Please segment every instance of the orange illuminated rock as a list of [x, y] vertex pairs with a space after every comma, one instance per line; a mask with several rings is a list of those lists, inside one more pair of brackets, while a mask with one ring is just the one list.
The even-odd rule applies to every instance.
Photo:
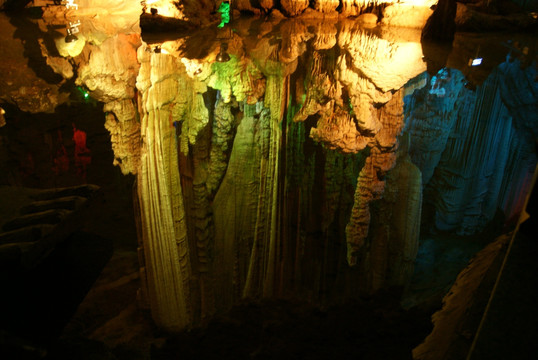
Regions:
[[285, 15], [293, 17], [296, 16], [302, 13], [309, 5], [309, 0], [281, 0], [280, 3], [282, 9]]

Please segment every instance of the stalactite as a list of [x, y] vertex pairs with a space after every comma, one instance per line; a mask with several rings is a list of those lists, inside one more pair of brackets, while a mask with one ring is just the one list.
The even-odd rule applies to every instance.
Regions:
[[405, 144], [409, 138], [404, 135], [404, 145], [398, 149], [397, 154], [396, 166], [387, 172], [385, 189], [382, 200], [374, 204], [374, 213], [371, 226], [376, 230], [370, 237], [368, 251], [369, 257], [366, 281], [367, 285], [363, 285], [366, 291], [375, 291], [387, 286], [404, 288], [409, 284], [413, 271], [419, 243], [422, 197], [421, 172], [412, 162], [407, 151], [409, 147]]
[[234, 125], [235, 119], [232, 113], [230, 104], [226, 104], [221, 100], [217, 100], [217, 103], [215, 107], [214, 122], [212, 127], [213, 135], [211, 138], [211, 144], [210, 157], [208, 167], [208, 177], [206, 186], [209, 194], [213, 194], [218, 188], [226, 170], [227, 162], [227, 153], [229, 153], [229, 147], [234, 136], [235, 124]]
[[259, 0], [259, 4], [261, 8], [268, 12], [275, 6], [275, 0]]
[[433, 12], [432, 7], [437, 4], [437, 0], [427, 0], [420, 4], [396, 1], [383, 8], [382, 13], [383, 17], [382, 20], [382, 24], [389, 26], [422, 29], [432, 15]]
[[174, 98], [174, 81], [166, 76], [176, 66], [173, 60], [166, 56], [148, 53], [142, 47], [137, 53], [142, 64], [138, 82], [143, 89], [139, 100], [142, 105], [141, 134], [143, 140], [140, 170], [138, 176], [138, 192], [142, 217], [141, 224], [145, 258], [148, 293], [153, 318], [158, 325], [170, 331], [177, 331], [190, 325], [192, 321], [192, 312], [190, 298], [190, 287], [191, 269], [187, 230], [180, 180], [177, 151], [176, 132], [171, 120], [173, 112], [173, 105], [170, 101]]
[[291, 20], [282, 24], [281, 30], [283, 35], [279, 53], [279, 60], [283, 63], [291, 63], [297, 59], [302, 54], [306, 51], [306, 44], [313, 35], [308, 30], [306, 24], [300, 21]]
[[[279, 214], [278, 208], [279, 164], [281, 141], [280, 121], [282, 120], [283, 108], [277, 109], [273, 106], [271, 113], [270, 132], [271, 130], [271, 140], [267, 167], [269, 171], [270, 177], [267, 182], [269, 185], [268, 208], [266, 214], [269, 214], [267, 226], [268, 232], [268, 245], [265, 252], [265, 261], [266, 265], [265, 272], [265, 276], [263, 280], [263, 297], [270, 297], [275, 295], [275, 289], [278, 276], [278, 262], [280, 246], [280, 229], [277, 227]], [[279, 102], [285, 102], [284, 95]], [[272, 114], [276, 109], [277, 115]]]
[[136, 174], [139, 167], [140, 155], [140, 146], [139, 142], [140, 136], [140, 124], [137, 111], [132, 100], [123, 100], [107, 103], [103, 109], [106, 113], [105, 128], [110, 132], [112, 148], [114, 152], [114, 165], [118, 165], [121, 169], [123, 174]]
[[314, 9], [321, 12], [325, 13], [329, 13], [334, 11], [338, 8], [340, 4], [340, 0], [314, 0], [313, 5], [314, 3]]
[[347, 255], [347, 261], [350, 266], [356, 265], [358, 260], [359, 252], [362, 248], [368, 235], [371, 215], [370, 210], [370, 203], [374, 200], [378, 200], [383, 194], [385, 183], [383, 179], [387, 171], [394, 166], [395, 160], [394, 152], [384, 153], [376, 148], [372, 148], [364, 166], [359, 175], [354, 200], [354, 204], [349, 222], [346, 228], [346, 237], [348, 246]]
[[[370, 229], [372, 203], [383, 196], [386, 174], [396, 163], [397, 136], [401, 132], [403, 114], [402, 91], [392, 94], [390, 86], [400, 87], [424, 65], [414, 65], [395, 80], [369, 75], [380, 68], [380, 59], [393, 65], [400, 61], [406, 64], [414, 60], [416, 43], [389, 35], [390, 40], [367, 34], [358, 23], [346, 22], [338, 34], [332, 22], [312, 24], [297, 19], [281, 25], [282, 39], [276, 43], [267, 42], [265, 37], [252, 42], [252, 47], [246, 47], [236, 32], [229, 41], [230, 61], [223, 63], [213, 61], [218, 48], [213, 47], [205, 60], [181, 58], [139, 50], [142, 70], [137, 82], [144, 124], [160, 124], [160, 133], [148, 136], [148, 130], [143, 129], [144, 148], [139, 179], [143, 240], [150, 303], [157, 322], [163, 327], [162, 311], [175, 311], [176, 326], [179, 312], [191, 323], [229, 309], [241, 299], [296, 295], [316, 302], [340, 298], [392, 284], [404, 284], [410, 270], [409, 259], [413, 257], [417, 220], [416, 170], [404, 159], [395, 174], [406, 181], [391, 180], [391, 197], [412, 197], [413, 206], [398, 213], [391, 201], [385, 206], [402, 227], [392, 231], [396, 239], [393, 247], [370, 244], [381, 229]], [[398, 269], [385, 266], [384, 276], [374, 283], [361, 282], [373, 274], [365, 267], [351, 269], [345, 264], [346, 249], [350, 265], [360, 260], [362, 265], [386, 263], [391, 255], [398, 263]], [[184, 226], [171, 232], [163, 215], [157, 230], [152, 222], [157, 211], [168, 212]], [[172, 268], [163, 269], [160, 248], [171, 250], [167, 242], [183, 230], [177, 253], [170, 253], [165, 263]], [[157, 153], [149, 145], [154, 138], [171, 151], [175, 140], [176, 164], [171, 160], [171, 154]], [[158, 273], [176, 284], [162, 291]], [[172, 296], [179, 297], [180, 311], [169, 308]], [[183, 203], [167, 193], [173, 190], [182, 194]], [[169, 175], [156, 180], [156, 171]], [[349, 282], [360, 283], [348, 290]], [[170, 170], [175, 166], [179, 168], [177, 175]], [[213, 63], [200, 66], [206, 60]], [[147, 66], [151, 59], [153, 68]]]
[[[207, 319], [216, 312], [216, 301], [214, 293], [212, 260], [214, 245], [214, 228], [213, 213], [209, 193], [206, 186], [208, 175], [207, 169], [210, 158], [211, 137], [212, 133], [208, 124], [198, 135], [196, 143], [191, 146], [191, 152], [184, 162], [192, 161], [192, 165], [187, 163], [183, 170], [186, 174], [182, 174], [182, 185], [186, 184], [183, 190], [189, 222], [188, 223], [190, 250], [193, 255], [192, 264], [194, 279], [199, 285], [194, 288], [198, 297], [196, 304], [200, 319]], [[191, 176], [190, 183], [186, 181], [189, 174]]]
[[348, 16], [356, 16], [361, 14], [365, 12], [369, 9], [375, 9], [383, 3], [382, 1], [374, 0], [341, 0], [342, 5], [341, 14]]
[[509, 158], [507, 162], [507, 167], [501, 188], [506, 190], [500, 196], [501, 207], [508, 219], [515, 219], [523, 208], [523, 204], [531, 179], [531, 174], [536, 163], [536, 155], [535, 150], [538, 131], [536, 124], [538, 124], [538, 87], [536, 62], [532, 67], [532, 52], [526, 54], [522, 53], [520, 57], [516, 59], [512, 54], [498, 68], [500, 73], [499, 92], [503, 102], [512, 117], [513, 129], [513, 136], [510, 142]]
[[458, 70], [453, 70], [449, 73], [441, 70], [444, 75], [438, 74], [439, 78], [433, 79], [429, 85], [417, 91], [406, 101], [413, 110], [407, 110], [406, 127], [412, 138], [409, 151], [412, 159], [422, 172], [422, 181], [424, 185], [428, 184], [440, 159], [445, 146], [457, 118], [457, 112], [454, 106], [463, 87], [463, 76]]
[[214, 266], [216, 270], [216, 295], [219, 299], [218, 306], [222, 309], [227, 309], [243, 297], [257, 297], [262, 294], [263, 282], [269, 270], [267, 265], [269, 261], [267, 257], [272, 235], [271, 220], [271, 211], [274, 205], [273, 194], [273, 182], [278, 182], [274, 177], [274, 171], [271, 165], [274, 160], [271, 147], [274, 142], [270, 125], [272, 119], [269, 112], [266, 108], [257, 116], [244, 116], [238, 126], [226, 174], [214, 200], [215, 238], [215, 253]]
[[259, 114], [259, 126], [260, 130], [259, 143], [260, 158], [259, 159], [259, 181], [258, 196], [256, 202], [256, 221], [254, 227], [254, 233], [252, 249], [249, 259], [248, 275], [245, 284], [243, 292], [244, 297], [256, 298], [263, 296], [263, 287], [266, 268], [266, 252], [269, 242], [271, 229], [268, 226], [271, 214], [270, 210], [271, 206], [271, 180], [272, 180], [270, 168], [270, 144], [272, 140], [271, 117], [270, 111], [265, 107]]
[[[435, 200], [436, 214], [435, 226], [442, 230], [456, 230], [462, 234], [472, 234], [483, 229], [486, 224], [492, 220], [498, 207], [498, 196], [508, 154], [512, 123], [506, 107], [501, 102], [498, 88], [499, 80], [499, 72], [493, 72], [482, 85], [477, 88], [476, 93], [467, 91], [458, 103], [459, 112], [456, 123], [449, 138], [430, 185]], [[439, 184], [448, 185], [448, 188]], [[467, 181], [472, 178], [472, 182]]]
[[249, 104], [254, 104], [265, 93], [265, 80], [260, 71], [249, 59], [240, 57], [234, 54], [229, 61], [224, 63], [216, 62], [212, 65], [212, 73], [207, 82], [207, 86], [220, 91], [221, 97], [225, 103], [230, 102], [233, 95], [238, 102], [242, 102], [245, 98]]
[[309, 0], [280, 0], [280, 5], [282, 10], [285, 15], [293, 17], [298, 15], [302, 13], [309, 5]]
[[[329, 149], [337, 149], [346, 153], [355, 153], [364, 149], [367, 145], [369, 141], [368, 137], [362, 136], [357, 130], [356, 124], [353, 118], [346, 112], [340, 108], [336, 108], [330, 116], [325, 115], [331, 111], [325, 111], [323, 116], [318, 120], [317, 127], [311, 129], [310, 136], [317, 141], [326, 144]], [[330, 109], [334, 103], [328, 103]]]
[[[166, 137], [161, 131], [162, 116], [168, 116], [167, 112], [153, 111], [143, 118], [143, 135], [146, 139], [144, 153], [141, 159], [141, 167], [139, 179], [139, 192], [141, 200], [142, 225], [144, 233], [144, 249], [146, 257], [146, 273], [149, 279], [148, 284], [152, 315], [157, 324], [168, 330], [177, 331], [189, 325], [191, 321], [188, 306], [189, 255], [185, 237], [186, 231], [184, 220], [182, 214], [182, 201], [181, 194], [176, 191], [180, 188], [178, 181], [179, 174], [174, 174], [174, 163], [175, 153], [170, 154], [170, 136]], [[160, 155], [168, 155], [164, 160]], [[161, 175], [168, 173], [168, 177]]]
[[135, 82], [139, 67], [137, 59], [137, 49], [140, 45], [140, 35], [134, 34], [129, 35], [123, 34], [119, 34], [114, 37], [108, 38], [101, 44], [88, 51], [88, 61], [81, 66], [78, 71], [79, 73], [75, 83], [78, 85], [83, 85], [93, 92], [94, 96], [100, 101], [107, 102], [123, 99], [130, 99], [134, 98]]
[[335, 23], [320, 22], [315, 25], [316, 26], [314, 40], [312, 44], [314, 50], [328, 50], [332, 48], [336, 45], [337, 39], [337, 29]]
[[254, 7], [250, 0], [234, 0], [233, 5], [234, 9], [236, 9], [240, 11], [250, 12], [255, 14], [259, 14], [260, 12], [259, 8]]

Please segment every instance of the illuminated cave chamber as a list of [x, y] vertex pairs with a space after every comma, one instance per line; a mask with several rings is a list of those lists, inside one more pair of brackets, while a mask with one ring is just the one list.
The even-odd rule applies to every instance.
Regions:
[[[421, 58], [420, 32], [413, 29], [372, 31], [365, 21], [312, 21], [308, 16], [294, 20], [268, 22], [259, 30], [248, 22], [235, 22], [234, 29], [208, 30], [202, 35], [161, 43], [158, 53], [145, 44], [137, 50], [141, 66], [137, 81], [142, 142], [138, 182], [142, 228], [143, 271], [148, 299], [156, 323], [168, 329], [178, 329], [228, 309], [242, 299], [281, 297], [328, 303], [388, 288], [404, 289], [410, 284], [421, 228], [467, 235], [481, 233], [501, 210], [507, 219], [519, 214], [536, 160], [530, 143], [520, 136], [530, 129], [508, 107], [519, 107], [508, 99], [510, 77], [532, 77], [532, 67], [516, 71], [517, 63], [505, 63], [474, 91], [465, 88], [467, 67], [441, 70], [434, 79], [424, 73], [426, 64]], [[230, 61], [217, 61], [224, 40], [228, 46]], [[286, 2], [279, 3], [287, 15], [301, 14], [309, 6], [285, 10]], [[427, 17], [417, 17], [411, 23], [421, 28]], [[269, 11], [273, 5], [267, 2], [255, 11]], [[200, 43], [203, 36], [220, 40], [214, 43]], [[276, 43], [270, 40], [273, 31], [282, 37]], [[525, 95], [531, 88], [520, 88]], [[388, 14], [381, 20], [390, 23]]]
[[[417, 30], [413, 42], [389, 31], [381, 36], [372, 35], [357, 22], [327, 23], [287, 21], [279, 26], [283, 39], [274, 45], [269, 36], [257, 39], [246, 36], [248, 29], [237, 23], [239, 33], [228, 39], [231, 61], [215, 62], [218, 44], [210, 44], [212, 49], [205, 59], [187, 59], [172, 53], [182, 44], [188, 48], [190, 39], [163, 43], [158, 54], [145, 44], [137, 50], [141, 66], [137, 81], [142, 140], [138, 184], [148, 298], [156, 321], [162, 326], [173, 329], [228, 309], [242, 298], [282, 297], [321, 302], [340, 300], [392, 286], [405, 287], [411, 276], [418, 243], [421, 201], [421, 174], [411, 162], [404, 146], [399, 152], [398, 137], [403, 127], [403, 89], [397, 91], [411, 78], [424, 71]], [[371, 218], [389, 226], [368, 232]], [[385, 210], [372, 214], [370, 207], [376, 199]], [[390, 196], [381, 200], [387, 182], [391, 183]]]
[[[512, 224], [521, 212], [536, 162], [534, 143], [536, 135], [536, 68], [531, 57], [535, 43], [505, 59], [509, 45], [496, 66], [486, 58], [487, 71], [470, 67], [482, 40], [455, 35], [453, 51], [421, 42], [421, 30], [432, 13], [432, 3], [396, 2], [379, 6], [356, 1], [236, 1], [231, 1], [236, 21], [220, 26], [216, 3], [208, 1], [185, 1], [182, 7], [168, 1], [145, 1], [142, 16], [138, 7], [127, 12], [121, 3], [113, 25], [82, 17], [76, 39], [55, 36], [57, 52], [41, 50], [55, 71], [72, 82], [103, 105], [106, 129], [110, 132], [115, 165], [135, 177], [135, 212], [138, 228], [141, 289], [138, 298], [160, 328], [173, 332], [196, 326], [246, 300], [284, 298], [320, 305], [340, 303], [385, 290], [399, 296], [413, 291], [412, 281], [419, 245], [439, 232], [449, 237], [478, 235], [496, 224]], [[170, 41], [148, 31], [155, 25], [184, 29], [203, 27]], [[269, 17], [262, 21], [253, 16], [239, 18], [239, 12]], [[103, 5], [100, 13], [103, 18], [114, 13]], [[141, 17], [142, 34], [132, 20]], [[420, 296], [410, 298], [409, 305], [420, 303]], [[90, 13], [80, 0], [78, 11]], [[66, 31], [79, 23], [70, 21]]]
[[[475, 92], [465, 88], [465, 74], [456, 69], [440, 71], [432, 82], [426, 73], [408, 83], [427, 68], [421, 57], [420, 32], [413, 29], [372, 31], [365, 21], [312, 21], [308, 16], [297, 20], [275, 21], [258, 30], [255, 24], [236, 22], [233, 29], [207, 30], [205, 35], [188, 37], [154, 46], [144, 44], [137, 50], [141, 66], [137, 81], [142, 140], [138, 178], [142, 235], [144, 289], [156, 323], [168, 329], [178, 329], [226, 310], [242, 299], [282, 297], [329, 303], [389, 288], [405, 289], [409, 284], [418, 247], [421, 227], [469, 235], [481, 232], [494, 218], [499, 208], [509, 217], [520, 212], [535, 159], [528, 142], [521, 142], [516, 134], [527, 130], [512, 125], [512, 117], [500, 99], [510, 91], [499, 85], [515, 67], [508, 64], [493, 73]], [[217, 61], [225, 40], [231, 60]], [[199, 45], [202, 37], [217, 38], [218, 42]], [[273, 31], [282, 37], [276, 43], [270, 40]], [[413, 24], [422, 26], [426, 18], [418, 17]], [[428, 213], [421, 214], [423, 202]]]

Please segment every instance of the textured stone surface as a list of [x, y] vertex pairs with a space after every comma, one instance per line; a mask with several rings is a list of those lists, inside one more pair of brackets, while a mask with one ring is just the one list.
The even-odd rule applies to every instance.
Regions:
[[[420, 63], [405, 68], [412, 58], [396, 55], [399, 48], [413, 49], [414, 42], [391, 35], [387, 40], [365, 33], [360, 24], [348, 22], [338, 34], [333, 22], [320, 23], [297, 20], [279, 24], [282, 34], [281, 45], [235, 36], [228, 40], [229, 61], [206, 66], [203, 58], [189, 59], [167, 53], [153, 54], [141, 48], [138, 53], [144, 69], [150, 58], [152, 66], [141, 72], [136, 82], [144, 110], [141, 134], [147, 143], [147, 127], [154, 123], [168, 124], [167, 132], [160, 132], [162, 150], [142, 146], [139, 180], [150, 176], [154, 166], [147, 159], [166, 165], [169, 154], [179, 150], [179, 177], [171, 180], [182, 184], [183, 202], [161, 211], [181, 211], [171, 217], [187, 224], [179, 244], [189, 243], [187, 256], [192, 274], [187, 276], [178, 257], [170, 269], [158, 263], [148, 254], [158, 250], [162, 241], [169, 242], [179, 233], [156, 234], [148, 224], [144, 226], [145, 275], [155, 319], [159, 325], [172, 329], [226, 310], [242, 298], [272, 297], [289, 292], [294, 286], [311, 299], [319, 299], [321, 289], [330, 286], [327, 272], [331, 266], [341, 266], [337, 254], [347, 251], [349, 264], [359, 263], [360, 291], [370, 292], [390, 284], [404, 286], [410, 277], [417, 246], [421, 188], [417, 169], [403, 156], [395, 176], [409, 180], [392, 181], [392, 199], [400, 197], [411, 199], [406, 217], [392, 216], [398, 224], [392, 235], [369, 232], [372, 202], [381, 199], [385, 189], [385, 176], [397, 163], [398, 136], [403, 128], [403, 90], [394, 93], [382, 89], [399, 88], [425, 66]], [[328, 209], [322, 217], [320, 232], [341, 234], [334, 249], [325, 249], [325, 256], [312, 242], [316, 237], [307, 229], [320, 227], [312, 219], [318, 203]], [[166, 183], [146, 180], [139, 188], [142, 216], [156, 217], [156, 212], [143, 203], [172, 188]], [[390, 65], [404, 70], [395, 81], [391, 76], [373, 79], [363, 75], [380, 71], [382, 54]], [[158, 276], [175, 271], [176, 288], [159, 289]], [[283, 172], [283, 163], [298, 163], [308, 176]], [[315, 185], [327, 184], [327, 198], [315, 199]], [[387, 262], [386, 241], [394, 242], [389, 253], [395, 264], [382, 269], [381, 264]], [[183, 308], [171, 308], [170, 299], [181, 295]], [[214, 59], [220, 47], [212, 45], [205, 59]], [[175, 319], [164, 319], [158, 312], [175, 311]], [[172, 123], [177, 129], [177, 143], [167, 140], [172, 133]], [[283, 127], [299, 136], [283, 138]], [[369, 259], [375, 259], [375, 273], [384, 274], [376, 280]], [[344, 279], [350, 270], [338, 270], [338, 279]], [[327, 257], [328, 264], [318, 267], [319, 257]], [[290, 82], [293, 76], [304, 76], [304, 81]], [[178, 45], [162, 45], [169, 53]], [[324, 165], [324, 157], [340, 164]], [[290, 238], [296, 220], [298, 235]], [[296, 281], [286, 276], [290, 271], [296, 274]], [[405, 50], [407, 55], [420, 56], [412, 50]], [[386, 208], [394, 209], [395, 200], [391, 200]], [[292, 220], [285, 220], [287, 211], [293, 214]], [[238, 25], [239, 34], [249, 34]], [[326, 150], [308, 150], [322, 145]], [[296, 185], [286, 189], [287, 180]]]
[[134, 97], [134, 91], [135, 81], [139, 66], [136, 56], [136, 50], [140, 44], [140, 37], [135, 34], [130, 35], [120, 34], [106, 40], [97, 47], [90, 45], [86, 46], [80, 60], [81, 64], [78, 70], [77, 84], [83, 85], [88, 88], [95, 98], [106, 103], [115, 100], [130, 99]]
[[430, 6], [435, 5], [436, 1], [429, 1], [424, 4], [416, 5], [412, 3], [395, 3], [388, 6], [383, 10], [383, 16], [382, 23], [386, 25], [393, 26], [406, 27], [422, 29], [433, 12]]
[[[504, 248], [510, 240], [510, 236], [504, 236], [493, 242], [476, 254], [469, 264], [459, 275], [448, 293], [443, 299], [443, 308], [435, 313], [432, 317], [434, 328], [422, 344], [413, 349], [413, 358], [421, 360], [438, 359], [448, 356], [453, 356], [457, 357], [466, 356], [477, 327], [482, 314], [481, 310], [486, 304], [476, 304], [480, 301], [485, 302], [485, 298], [489, 297], [493, 281], [486, 276], [492, 277], [491, 270], [495, 271], [495, 266], [499, 266], [500, 257], [504, 255]], [[488, 295], [481, 294], [488, 291]]]
[[281, 0], [280, 3], [282, 10], [285, 15], [293, 17], [298, 15], [302, 13], [309, 5], [309, 1], [307, 0]]
[[[470, 235], [481, 231], [502, 211], [506, 219], [510, 219], [520, 212], [523, 201], [519, 194], [527, 193], [529, 174], [535, 166], [535, 156], [530, 154], [537, 122], [534, 116], [536, 103], [532, 98], [533, 91], [524, 91], [518, 99], [519, 110], [508, 110], [512, 94], [520, 91], [520, 86], [508, 85], [515, 75], [508, 75], [503, 69], [515, 69], [522, 76], [532, 76], [533, 67], [524, 68], [506, 61], [473, 91], [463, 87], [462, 74], [454, 70], [441, 70], [429, 84], [408, 97], [406, 106], [408, 114], [406, 127], [411, 135], [410, 153], [414, 163], [421, 169], [423, 182], [425, 186], [428, 224], [442, 231], [455, 231], [461, 234]], [[527, 136], [518, 135], [518, 129], [524, 129]], [[523, 120], [520, 126], [514, 116]], [[508, 96], [507, 87], [514, 89]], [[503, 92], [507, 98], [504, 102]]]
[[138, 77], [139, 84], [149, 79], [149, 86], [140, 98], [142, 114], [141, 123], [141, 135], [143, 139], [138, 180], [138, 194], [140, 205], [143, 246], [145, 258], [144, 274], [147, 278], [147, 292], [153, 317], [157, 324], [170, 331], [180, 330], [192, 322], [189, 281], [191, 272], [186, 220], [178, 164], [176, 131], [170, 119], [174, 106], [173, 100], [177, 93], [170, 95], [170, 79], [168, 75], [174, 64], [171, 58], [148, 52], [141, 47], [138, 52], [141, 68]]
[[314, 9], [321, 12], [326, 13], [327, 13], [335, 11], [340, 4], [340, 0], [315, 0], [314, 3]]
[[137, 110], [132, 100], [127, 99], [108, 102], [103, 109], [106, 113], [105, 128], [109, 131], [111, 139], [112, 147], [114, 154], [114, 164], [120, 167], [123, 174], [136, 174], [139, 167], [140, 145], [140, 125]]
[[449, 70], [444, 75], [436, 74], [436, 80], [430, 80], [430, 84], [414, 92], [411, 98], [406, 99], [406, 126], [409, 130], [411, 137], [410, 154], [413, 161], [421, 170], [424, 185], [429, 182], [445, 148], [447, 140], [457, 118], [457, 111], [454, 106], [463, 87], [463, 75], [457, 70]]

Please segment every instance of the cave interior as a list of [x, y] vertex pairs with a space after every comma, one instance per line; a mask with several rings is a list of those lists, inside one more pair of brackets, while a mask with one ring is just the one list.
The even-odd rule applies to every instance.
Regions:
[[447, 360], [452, 359], [535, 359], [538, 355], [537, 273], [536, 192], [538, 137], [538, 2], [534, 0], [388, 0], [383, 2], [367, 0], [113, 0], [0, 0], [0, 266], [0, 358], [5, 359], [373, 359]]

